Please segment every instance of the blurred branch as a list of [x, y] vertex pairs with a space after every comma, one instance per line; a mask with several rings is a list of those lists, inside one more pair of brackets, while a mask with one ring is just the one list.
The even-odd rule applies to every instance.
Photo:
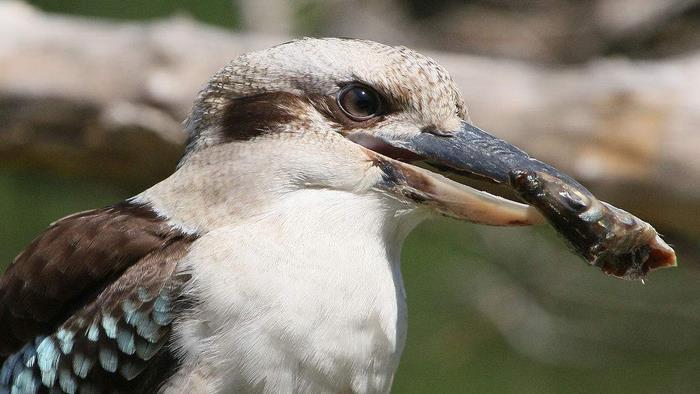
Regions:
[[[181, 18], [148, 23], [110, 23], [45, 14], [19, 2], [0, 2], [0, 151], [2, 167], [32, 167], [76, 175], [110, 178], [127, 185], [145, 185], [169, 174], [181, 151], [184, 137], [179, 126], [199, 88], [213, 72], [239, 54], [273, 45], [288, 39], [226, 32]], [[554, 69], [512, 61], [439, 53], [431, 54], [453, 73], [469, 104], [474, 122], [521, 146], [537, 157], [554, 164], [590, 185], [601, 197], [630, 210], [664, 228], [700, 235], [700, 221], [687, 213], [700, 211], [700, 132], [700, 54], [659, 62], [637, 62], [603, 59], [581, 67]]]
[[667, 0], [663, 1], [651, 0], [599, 0], [593, 3], [595, 17], [601, 30], [605, 35], [615, 39], [623, 39], [639, 41], [659, 30], [661, 26], [670, 20], [697, 5], [697, 0]]
[[241, 11], [244, 27], [249, 31], [262, 34], [290, 35], [292, 31], [293, 12], [292, 7], [293, 3], [286, 0], [267, 0], [263, 1], [255, 0], [239, 0], [237, 3]]
[[212, 74], [237, 54], [277, 44], [279, 40], [255, 36], [235, 35], [197, 23], [185, 17], [150, 23], [126, 23], [98, 22], [43, 13], [22, 2], [2, 1], [0, 8], [0, 167], [31, 168], [55, 171], [64, 174], [105, 178], [134, 187], [141, 187], [169, 175], [181, 153], [185, 138], [180, 126], [196, 93]]

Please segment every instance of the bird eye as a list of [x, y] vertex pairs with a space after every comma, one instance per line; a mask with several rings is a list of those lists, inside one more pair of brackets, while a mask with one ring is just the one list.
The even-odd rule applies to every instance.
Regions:
[[337, 97], [338, 105], [345, 114], [356, 121], [361, 121], [366, 120], [380, 114], [382, 103], [379, 94], [374, 90], [366, 86], [360, 85], [348, 85], [340, 90]]

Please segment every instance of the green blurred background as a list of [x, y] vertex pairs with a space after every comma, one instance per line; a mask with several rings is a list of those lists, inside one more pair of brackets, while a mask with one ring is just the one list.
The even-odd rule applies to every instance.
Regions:
[[[624, 282], [605, 277], [568, 252], [564, 244], [547, 228], [500, 229], [480, 227], [445, 219], [421, 225], [405, 243], [403, 265], [409, 304], [409, 332], [407, 346], [394, 386], [394, 393], [443, 392], [684, 392], [700, 392], [700, 296], [697, 240], [692, 237], [679, 237], [680, 268], [654, 273], [647, 284]], [[142, 185], [125, 185], [29, 170], [1, 170], [0, 175], [0, 261], [6, 264], [38, 233], [52, 221], [72, 212], [108, 205], [139, 192]], [[259, 28], [242, 17], [244, 2], [216, 1], [136, 1], [36, 0], [31, 3], [47, 11], [113, 19], [149, 19], [184, 14], [225, 29], [252, 30]], [[664, 44], [664, 30], [656, 36], [631, 43], [621, 39], [578, 51], [553, 45], [547, 53], [511, 52], [497, 45], [467, 45], [454, 30], [446, 40], [421, 42], [422, 47], [518, 58], [552, 64], [575, 63], [610, 54], [650, 58], [688, 50], [677, 35], [674, 49]], [[462, 15], [485, 10], [504, 17], [513, 13], [531, 13], [566, 1], [483, 1], [463, 2], [442, 0], [429, 3], [413, 0], [387, 2], [385, 7], [395, 7], [417, 32], [456, 24], [445, 16], [457, 8]], [[301, 35], [334, 34], [335, 20], [321, 1], [296, 1], [291, 8], [291, 23], [280, 33]], [[678, 24], [694, 26], [699, 11], [693, 8], [679, 16]], [[394, 41], [397, 33], [393, 30], [385, 33]], [[381, 37], [381, 23], [372, 26]]]

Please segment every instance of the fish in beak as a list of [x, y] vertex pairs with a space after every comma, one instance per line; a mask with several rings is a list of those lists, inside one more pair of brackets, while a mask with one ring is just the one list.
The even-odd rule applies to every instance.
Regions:
[[[426, 132], [410, 135], [384, 134], [380, 131], [370, 134], [358, 131], [347, 137], [372, 151], [370, 155], [388, 176], [387, 188], [413, 200], [431, 206], [444, 215], [489, 225], [528, 225], [548, 222], [567, 240], [573, 251], [607, 274], [624, 279], [642, 279], [653, 269], [676, 266], [675, 251], [662, 240], [652, 226], [631, 214], [599, 200], [580, 183], [550, 165], [532, 158], [522, 150], [462, 120], [457, 131]], [[432, 171], [410, 164], [422, 162], [448, 173], [484, 179], [511, 189], [524, 203], [515, 202], [456, 182]]]

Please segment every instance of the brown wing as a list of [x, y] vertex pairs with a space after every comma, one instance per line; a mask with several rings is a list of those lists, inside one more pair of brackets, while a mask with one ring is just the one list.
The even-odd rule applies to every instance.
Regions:
[[175, 359], [165, 344], [169, 340], [170, 326], [182, 301], [181, 290], [187, 278], [180, 275], [174, 275], [177, 263], [185, 255], [190, 242], [184, 239], [179, 239], [149, 254], [130, 267], [116, 280], [104, 288], [96, 298], [78, 310], [50, 334], [37, 336], [18, 351], [10, 355], [0, 369], [0, 392], [20, 392], [24, 393], [51, 392], [83, 393], [126, 392], [154, 392], [177, 366]]
[[145, 205], [124, 202], [114, 206], [72, 215], [54, 223], [19, 255], [0, 280], [0, 392], [43, 392], [48, 390], [92, 392], [112, 391], [120, 388], [131, 392], [144, 390], [158, 384], [173, 360], [169, 353], [162, 351], [169, 334], [183, 279], [173, 274], [176, 266], [195, 237], [177, 231]]
[[174, 242], [188, 237], [174, 229], [147, 207], [143, 205], [125, 202], [114, 206], [85, 212], [66, 217], [54, 223], [19, 255], [0, 280], [0, 360], [37, 336], [51, 333], [70, 316], [96, 298], [106, 286], [117, 279], [128, 268], [154, 251], [161, 250]]

